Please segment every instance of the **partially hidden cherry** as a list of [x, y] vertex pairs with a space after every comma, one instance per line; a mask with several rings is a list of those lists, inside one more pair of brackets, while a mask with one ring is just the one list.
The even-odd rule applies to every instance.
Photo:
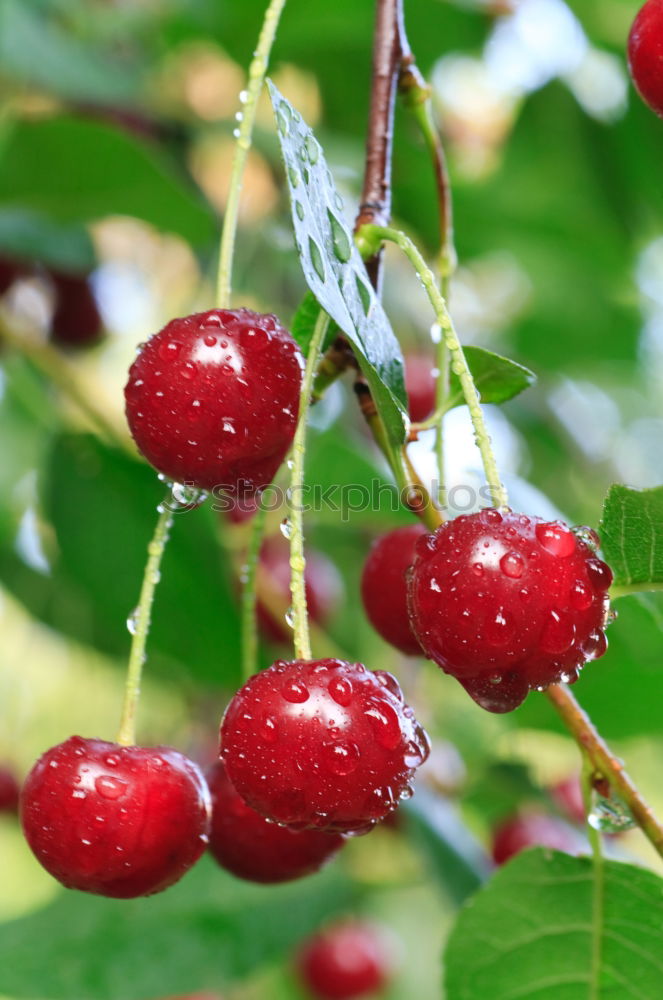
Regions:
[[318, 933], [302, 946], [297, 958], [297, 969], [301, 980], [315, 1000], [351, 1000], [373, 994], [383, 989], [391, 977], [393, 960], [384, 935], [371, 924], [354, 920], [332, 926]]
[[175, 481], [206, 489], [218, 488], [246, 498], [271, 481], [292, 442], [297, 422], [303, 363], [297, 344], [274, 316], [241, 310], [213, 310], [174, 320], [143, 344], [130, 370], [125, 392], [126, 413], [131, 432], [140, 451], [159, 472]]
[[378, 538], [374, 543], [365, 563], [361, 580], [361, 593], [363, 603], [368, 619], [379, 634], [388, 642], [407, 655], [422, 655], [421, 646], [411, 627], [408, 609], [406, 573], [413, 563], [417, 541], [426, 533], [426, 529], [418, 522], [394, 530]]
[[427, 736], [404, 701], [398, 682], [387, 672], [366, 670], [363, 665], [332, 659], [309, 661], [278, 662], [250, 679], [229, 703], [221, 726], [221, 754], [234, 787], [245, 801], [264, 816], [297, 829], [315, 828], [335, 832], [365, 832], [411, 795], [410, 780], [429, 752]]
[[102, 321], [92, 287], [87, 275], [73, 274], [57, 271], [49, 272], [53, 285], [55, 296], [54, 308], [50, 328], [50, 339], [61, 346], [79, 348], [91, 346], [101, 338], [103, 331]]
[[505, 820], [497, 827], [493, 834], [492, 853], [495, 863], [501, 865], [524, 849], [532, 847], [546, 847], [570, 854], [582, 853], [586, 847], [585, 841], [578, 832], [562, 820], [554, 816], [539, 812], [522, 812]]
[[663, 0], [648, 0], [636, 16], [629, 35], [628, 44], [628, 59], [630, 74], [640, 95], [645, 102], [659, 117], [663, 117]]
[[523, 701], [530, 689], [576, 680], [584, 663], [602, 656], [608, 647], [604, 632], [609, 617], [608, 589], [613, 579], [609, 567], [596, 556], [591, 529], [579, 529], [576, 535], [562, 523], [491, 508], [447, 522], [418, 542], [416, 558], [409, 579], [409, 603], [412, 626], [426, 655], [461, 682], [471, 696], [485, 709], [496, 712], [510, 711]]
[[[342, 589], [341, 577], [333, 563], [320, 552], [311, 550], [306, 553], [305, 588], [308, 614], [313, 622], [322, 627], [327, 623], [339, 601]], [[290, 582], [291, 572], [289, 546], [283, 537], [273, 537], [265, 540], [260, 551], [258, 570], [259, 591], [269, 589], [285, 609], [291, 604]], [[292, 630], [286, 626], [285, 622], [272, 614], [264, 601], [258, 600], [257, 609], [258, 624], [264, 636], [275, 643], [288, 644], [292, 641]]]
[[20, 786], [12, 768], [7, 765], [0, 764], [0, 813], [5, 812], [15, 813], [18, 808], [20, 790]]
[[296, 831], [270, 822], [245, 803], [230, 781], [222, 762], [218, 760], [206, 774], [212, 798], [212, 821], [209, 845], [209, 850], [221, 866], [239, 878], [260, 883], [277, 883], [293, 880], [317, 871], [338, 852], [345, 842], [342, 836], [313, 830]]
[[550, 792], [555, 803], [571, 820], [580, 825], [584, 825], [586, 817], [581, 778], [579, 774], [571, 774], [551, 787]]
[[74, 736], [47, 751], [35, 765], [24, 783], [21, 795], [21, 817], [25, 836], [36, 858], [50, 874], [67, 887], [116, 898], [131, 898], [159, 892], [177, 881], [197, 861], [207, 846], [211, 809], [208, 788], [197, 766], [178, 751], [165, 747], [143, 748]]
[[421, 422], [427, 419], [434, 412], [436, 403], [436, 379], [432, 360], [424, 354], [408, 354], [405, 359], [405, 385], [407, 390], [409, 415], [412, 422]]

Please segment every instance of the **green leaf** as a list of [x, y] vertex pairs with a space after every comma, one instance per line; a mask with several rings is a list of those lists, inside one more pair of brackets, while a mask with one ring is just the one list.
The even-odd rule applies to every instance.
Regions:
[[[312, 292], [307, 292], [294, 315], [291, 325], [290, 332], [300, 347], [303, 355], [307, 358], [310, 343], [316, 323], [322, 308]], [[326, 349], [338, 333], [338, 329], [334, 323], [329, 323], [322, 350]]]
[[27, 917], [0, 925], [0, 991], [17, 998], [56, 1000], [138, 1000], [206, 989], [220, 989], [250, 976], [291, 949], [324, 920], [352, 906], [356, 892], [336, 869], [290, 885], [261, 887], [238, 882], [205, 857], [179, 884], [163, 893], [147, 899], [116, 901], [71, 891], [63, 892], [53, 904]]
[[66, 225], [56, 223], [40, 213], [8, 208], [0, 210], [0, 253], [11, 258], [34, 261], [63, 270], [81, 273], [88, 272], [95, 267], [96, 257], [90, 236], [83, 226], [77, 223]]
[[377, 408], [384, 422], [391, 447], [396, 451], [405, 439], [406, 394], [404, 386], [402, 353], [385, 313], [371, 286], [362, 260], [342, 217], [343, 203], [335, 187], [321, 147], [300, 115], [270, 82], [270, 91], [291, 199], [291, 211], [297, 247], [306, 282], [317, 300], [352, 343], [362, 370], [368, 382]]
[[600, 532], [603, 552], [614, 573], [616, 591], [625, 587], [628, 592], [651, 589], [648, 585], [663, 584], [663, 486], [654, 489], [638, 490], [616, 483], [610, 489], [605, 499]]
[[65, 116], [47, 119], [17, 122], [9, 132], [0, 163], [0, 204], [46, 213], [59, 222], [84, 222], [115, 214], [133, 216], [150, 223], [162, 230], [177, 233], [193, 243], [204, 243], [212, 238], [214, 226], [210, 212], [194, 189], [183, 182], [168, 159], [157, 150], [114, 128], [97, 122]]
[[594, 925], [593, 900], [593, 864], [589, 858], [577, 858], [544, 849], [523, 852], [502, 868], [462, 911], [449, 938], [445, 955], [447, 1000], [589, 1000], [659, 1000], [663, 973], [663, 881], [649, 870], [616, 862], [605, 862], [604, 898], [599, 917], [600, 958], [596, 969], [593, 964]]
[[[536, 375], [526, 367], [488, 350], [478, 347], [470, 346], [463, 349], [482, 403], [503, 403], [520, 393], [536, 382]], [[449, 409], [464, 404], [464, 399], [459, 378], [453, 371], [450, 378], [450, 396], [448, 404]]]

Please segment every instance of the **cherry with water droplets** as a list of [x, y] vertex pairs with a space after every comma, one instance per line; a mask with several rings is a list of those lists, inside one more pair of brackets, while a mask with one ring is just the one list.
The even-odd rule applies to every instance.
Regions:
[[116, 898], [130, 898], [156, 893], [175, 883], [197, 861], [207, 846], [211, 807], [207, 785], [195, 764], [179, 752], [167, 747], [126, 747], [104, 741], [75, 736], [47, 751], [32, 768], [21, 791], [21, 819], [28, 844], [43, 867], [66, 887]]
[[[231, 700], [221, 726], [221, 754], [230, 780], [244, 801], [266, 818], [300, 829], [316, 829], [342, 833], [368, 829], [392, 810], [420, 764], [426, 759], [429, 750], [427, 737], [403, 699], [394, 677], [367, 670], [360, 664], [330, 659], [313, 661], [278, 662], [250, 679]], [[270, 731], [265, 728], [265, 717], [270, 719]]]
[[629, 35], [627, 49], [629, 70], [635, 86], [643, 100], [659, 117], [663, 116], [663, 0], [648, 0], [640, 10], [634, 21]]
[[346, 920], [319, 932], [302, 945], [297, 956], [296, 964], [299, 977], [314, 1000], [351, 1000], [372, 995], [386, 987], [392, 975], [393, 967], [393, 948], [379, 928], [369, 923], [357, 920]]
[[364, 564], [361, 581], [361, 596], [366, 614], [376, 631], [388, 642], [407, 655], [421, 655], [421, 646], [411, 627], [407, 601], [407, 586], [406, 575], [414, 560], [415, 548], [419, 539], [428, 534], [419, 522], [389, 531], [375, 541]]

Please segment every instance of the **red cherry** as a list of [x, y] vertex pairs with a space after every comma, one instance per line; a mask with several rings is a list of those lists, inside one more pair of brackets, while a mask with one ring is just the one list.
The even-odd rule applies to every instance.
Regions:
[[[341, 577], [332, 562], [319, 552], [308, 551], [306, 555], [305, 586], [308, 613], [313, 622], [323, 627], [331, 616], [340, 598], [342, 587]], [[291, 602], [290, 585], [290, 560], [289, 547], [284, 538], [274, 537], [265, 540], [261, 549], [258, 573], [264, 572], [267, 586], [275, 592], [284, 608], [288, 608]], [[264, 604], [258, 600], [257, 609], [258, 622], [263, 635], [274, 643], [287, 644], [292, 643], [292, 632], [282, 620], [275, 619]]]
[[628, 58], [630, 74], [641, 97], [658, 116], [663, 117], [663, 0], [648, 0], [641, 9], [634, 20], [628, 39]]
[[376, 540], [365, 563], [361, 581], [361, 593], [365, 611], [372, 625], [385, 640], [407, 655], [422, 655], [421, 647], [411, 627], [408, 610], [406, 573], [414, 561], [416, 542], [428, 532], [421, 524], [416, 523], [390, 531]]
[[341, 836], [312, 830], [294, 831], [270, 822], [246, 804], [233, 787], [222, 762], [218, 760], [207, 773], [212, 800], [212, 821], [209, 850], [221, 866], [239, 878], [260, 883], [279, 883], [299, 878], [319, 870], [345, 843]]
[[372, 994], [386, 987], [391, 975], [391, 961], [386, 942], [378, 929], [369, 924], [357, 921], [349, 921], [320, 932], [309, 940], [300, 951], [297, 961], [298, 971], [301, 979], [315, 1000], [350, 1000]]
[[20, 787], [14, 772], [8, 765], [0, 765], [0, 813], [4, 812], [17, 813], [20, 791]]
[[421, 422], [427, 419], [434, 412], [436, 404], [436, 379], [434, 373], [434, 365], [431, 359], [425, 355], [411, 354], [405, 357], [405, 382], [409, 405], [409, 417], [414, 422]]
[[489, 509], [448, 522], [418, 542], [416, 558], [409, 581], [410, 620], [426, 655], [459, 680], [474, 699], [487, 710], [504, 713], [520, 705], [531, 688], [543, 688], [560, 681], [573, 682], [584, 663], [603, 655], [607, 647], [604, 631], [608, 609], [608, 588], [613, 577], [608, 566], [596, 557], [593, 549], [560, 522], [546, 522], [537, 517]]
[[583, 826], [586, 818], [581, 779], [578, 774], [572, 774], [554, 785], [550, 790], [552, 798], [558, 807], [573, 821]]
[[165, 747], [126, 747], [103, 741], [75, 736], [44, 753], [25, 780], [21, 796], [21, 817], [26, 838], [39, 863], [66, 887], [117, 898], [131, 898], [159, 892], [177, 881], [199, 859], [207, 844], [211, 809], [208, 789], [197, 766], [178, 751]]
[[131, 367], [125, 393], [127, 419], [138, 448], [158, 471], [176, 481], [207, 489], [217, 487], [244, 497], [271, 482], [292, 441], [296, 427], [303, 363], [297, 344], [274, 316], [239, 310], [215, 310], [173, 320], [143, 346]]
[[226, 711], [221, 727], [221, 753], [230, 779], [241, 797], [263, 816], [299, 829], [313, 828], [335, 832], [364, 832], [394, 809], [400, 798], [411, 797], [410, 779], [429, 752], [427, 736], [405, 704], [397, 681], [389, 673], [368, 671], [362, 664], [327, 659], [314, 661], [278, 662], [250, 679], [233, 698]]
[[100, 339], [103, 331], [101, 318], [92, 289], [87, 276], [83, 275], [75, 275], [52, 271], [50, 275], [55, 290], [55, 305], [51, 321], [50, 336], [52, 340], [60, 345], [68, 347], [85, 347], [95, 343]]
[[492, 854], [496, 864], [501, 865], [522, 850], [532, 847], [546, 847], [570, 854], [579, 854], [585, 849], [585, 842], [578, 832], [563, 821], [553, 816], [537, 812], [529, 812], [511, 817], [502, 823], [496, 830], [493, 837]]
[[0, 295], [3, 295], [12, 285], [25, 271], [24, 267], [15, 261], [7, 257], [0, 256]]

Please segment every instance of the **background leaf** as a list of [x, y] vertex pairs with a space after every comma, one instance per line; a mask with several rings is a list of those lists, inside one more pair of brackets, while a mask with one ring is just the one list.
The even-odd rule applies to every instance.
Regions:
[[[536, 381], [536, 375], [526, 367], [483, 348], [468, 345], [463, 350], [482, 403], [503, 403], [521, 393]], [[448, 403], [449, 408], [465, 404], [459, 377], [451, 371], [450, 380], [450, 397]]]
[[620, 484], [611, 487], [605, 500], [600, 531], [604, 557], [610, 565], [615, 576], [615, 584], [632, 587], [640, 584], [663, 583], [663, 488], [636, 490]]
[[82, 273], [91, 271], [95, 266], [96, 258], [90, 236], [82, 225], [75, 223], [67, 225], [58, 223], [39, 213], [16, 209], [0, 209], [0, 254], [29, 262], [34, 261], [63, 270]]

